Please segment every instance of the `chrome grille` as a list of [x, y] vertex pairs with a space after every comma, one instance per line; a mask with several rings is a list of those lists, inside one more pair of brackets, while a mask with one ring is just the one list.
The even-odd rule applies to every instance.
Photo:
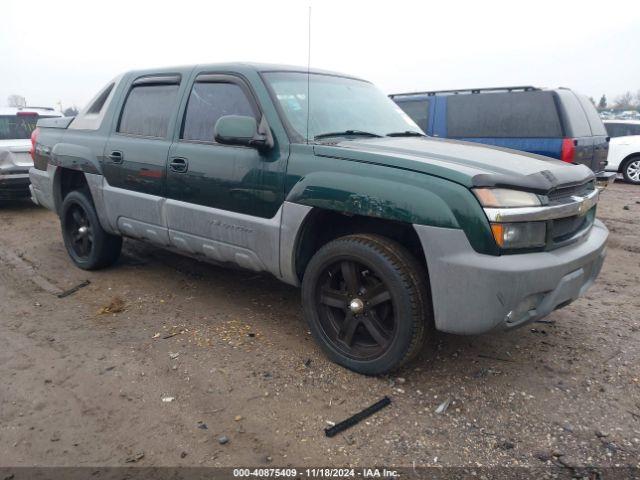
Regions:
[[553, 202], [564, 199], [571, 196], [575, 195], [580, 196], [584, 196], [595, 189], [595, 185], [593, 181], [588, 182], [583, 184], [563, 187], [563, 186], [558, 187], [548, 193], [547, 195], [550, 201]]

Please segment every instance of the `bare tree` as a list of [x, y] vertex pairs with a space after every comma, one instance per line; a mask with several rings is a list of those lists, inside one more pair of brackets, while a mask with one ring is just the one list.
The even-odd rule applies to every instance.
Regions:
[[11, 94], [13, 95], [9, 95], [7, 99], [7, 103], [9, 107], [14, 107], [18, 108], [22, 107], [26, 107], [26, 101], [25, 97], [15, 94]]
[[628, 110], [632, 108], [634, 104], [634, 99], [633, 95], [629, 90], [623, 94], [617, 97], [615, 101], [615, 108], [624, 110]]

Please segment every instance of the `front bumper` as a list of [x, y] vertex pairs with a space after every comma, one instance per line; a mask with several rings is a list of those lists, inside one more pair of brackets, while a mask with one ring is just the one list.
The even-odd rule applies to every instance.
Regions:
[[438, 330], [460, 334], [479, 334], [496, 329], [514, 328], [544, 317], [556, 309], [565, 306], [583, 295], [597, 277], [605, 258], [608, 229], [597, 219], [588, 233], [576, 243], [552, 251], [496, 256], [480, 254], [473, 250], [462, 230], [414, 225], [423, 246], [429, 272], [435, 324]]
[[26, 198], [30, 196], [29, 186], [30, 182], [28, 173], [9, 173], [7, 174], [0, 174], [0, 199], [11, 199]]

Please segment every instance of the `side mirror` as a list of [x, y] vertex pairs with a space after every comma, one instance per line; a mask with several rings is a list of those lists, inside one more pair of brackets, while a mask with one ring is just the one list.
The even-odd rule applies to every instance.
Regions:
[[219, 117], [214, 127], [214, 138], [217, 143], [232, 145], [250, 146], [260, 149], [270, 148], [273, 145], [269, 135], [258, 132], [258, 125], [255, 118], [249, 116], [231, 115]]

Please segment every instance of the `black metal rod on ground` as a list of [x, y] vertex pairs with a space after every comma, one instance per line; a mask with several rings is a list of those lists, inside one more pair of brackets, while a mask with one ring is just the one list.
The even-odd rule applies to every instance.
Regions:
[[58, 298], [63, 298], [68, 296], [89, 285], [90, 281], [89, 280], [85, 280], [79, 284], [67, 290], [62, 292], [57, 295]]
[[341, 432], [353, 426], [377, 412], [392, 403], [389, 397], [385, 396], [384, 398], [363, 410], [331, 427], [325, 428], [325, 435], [328, 437], [332, 437]]

